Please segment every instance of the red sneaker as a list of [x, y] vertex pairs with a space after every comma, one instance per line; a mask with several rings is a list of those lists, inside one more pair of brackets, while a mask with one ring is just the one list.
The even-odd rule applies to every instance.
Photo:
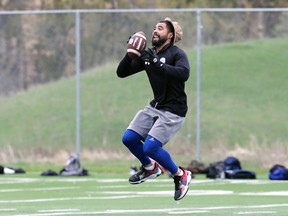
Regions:
[[160, 168], [158, 164], [159, 163], [155, 163], [155, 166], [153, 170], [147, 170], [142, 166], [140, 170], [135, 174], [130, 177], [129, 179], [129, 183], [134, 184], [139, 184], [147, 180], [148, 179], [153, 179], [157, 177], [162, 173]]
[[182, 168], [183, 167], [178, 167], [181, 169], [182, 169], [184, 174], [181, 176], [174, 176], [175, 190], [174, 199], [177, 201], [183, 198], [187, 193], [189, 189], [189, 183], [191, 182], [192, 176], [191, 172]]

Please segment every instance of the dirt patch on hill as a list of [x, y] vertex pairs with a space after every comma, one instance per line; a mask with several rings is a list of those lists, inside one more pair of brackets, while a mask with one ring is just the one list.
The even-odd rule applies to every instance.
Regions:
[[[269, 168], [275, 164], [279, 164], [288, 165], [288, 145], [281, 142], [277, 142], [270, 144], [263, 143], [259, 144], [256, 140], [251, 140], [250, 144], [245, 147], [237, 144], [233, 147], [220, 143], [216, 143], [212, 145], [201, 144], [200, 156], [201, 162], [208, 163], [223, 160], [230, 155], [238, 158], [244, 164], [246, 163], [254, 165], [260, 168]], [[2, 164], [7, 164], [21, 161], [22, 162], [34, 163], [41, 162], [52, 162], [58, 164], [63, 164], [71, 154], [76, 152], [72, 149], [64, 149], [54, 150], [44, 149], [22, 150], [15, 149], [10, 146], [6, 146], [0, 153], [0, 159]], [[87, 149], [83, 148], [80, 153], [81, 161], [89, 161], [89, 162], [110, 160], [114, 159], [125, 160], [131, 160], [135, 158], [123, 146], [123, 150], [99, 149]], [[194, 144], [190, 144], [187, 140], [181, 140], [177, 139], [164, 146], [171, 154], [173, 158], [181, 158], [181, 162], [188, 163], [192, 160], [196, 160], [196, 148]]]
[[[4, 164], [19, 162], [19, 161], [31, 163], [36, 162], [44, 162], [63, 163], [63, 161], [66, 161], [71, 154], [75, 154], [75, 151], [71, 149], [64, 149], [52, 150], [46, 149], [40, 148], [42, 149], [24, 150], [19, 150], [15, 149], [10, 146], [6, 146], [0, 154], [0, 159], [1, 163], [6, 163]], [[80, 153], [81, 160], [86, 161], [96, 161], [114, 159], [124, 159], [122, 158], [128, 159], [133, 157], [127, 152], [116, 150], [114, 151], [102, 149], [82, 149]]]

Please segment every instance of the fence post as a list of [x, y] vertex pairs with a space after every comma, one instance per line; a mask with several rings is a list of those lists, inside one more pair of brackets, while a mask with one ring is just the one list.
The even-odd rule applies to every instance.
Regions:
[[202, 27], [201, 20], [201, 10], [197, 10], [196, 14], [197, 18], [197, 43], [196, 52], [197, 50], [196, 57], [196, 104], [196, 160], [199, 161], [200, 161], [200, 148], [201, 142], [200, 144], [201, 132], [201, 31]]
[[80, 159], [80, 144], [81, 146], [80, 137], [80, 113], [81, 109], [80, 104], [80, 71], [81, 56], [80, 43], [81, 39], [80, 28], [80, 12], [78, 11], [76, 11], [75, 16], [75, 40], [76, 46], [75, 53], [76, 73], [76, 152], [79, 159]]

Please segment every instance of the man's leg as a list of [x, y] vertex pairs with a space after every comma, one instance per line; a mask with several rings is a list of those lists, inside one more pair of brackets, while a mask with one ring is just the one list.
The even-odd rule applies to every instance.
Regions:
[[151, 163], [151, 161], [149, 157], [144, 153], [143, 148], [143, 139], [139, 134], [132, 130], [128, 129], [124, 132], [122, 139], [122, 141], [123, 143], [135, 157], [137, 157], [142, 164], [144, 166], [145, 166]]
[[152, 163], [150, 159], [145, 153], [143, 150], [143, 145], [142, 141], [143, 139], [139, 134], [132, 130], [128, 129], [127, 129], [124, 134], [122, 138], [122, 141], [124, 144], [130, 151], [135, 157], [137, 157], [142, 164], [140, 171], [133, 175], [129, 178], [129, 182], [132, 184], [138, 184], [143, 182], [147, 180], [148, 179], [156, 178], [157, 177], [161, 174], [161, 170], [157, 163]]
[[149, 135], [148, 135], [145, 141], [144, 146], [144, 153], [148, 155], [148, 156], [156, 161], [173, 175], [174, 175], [175, 191], [174, 198], [175, 200], [179, 200], [183, 198], [187, 193], [189, 188], [189, 184], [192, 178], [192, 176], [191, 172], [186, 170], [181, 167], [179, 167], [175, 164], [170, 155], [166, 150], [162, 148], [162, 143], [153, 137]]
[[178, 166], [175, 164], [170, 155], [166, 150], [162, 148], [162, 143], [155, 138], [149, 135], [148, 135], [145, 141], [143, 148], [144, 154], [149, 156], [151, 158], [156, 161], [162, 166], [166, 169], [172, 174], [173, 174], [177, 173], [178, 169]]

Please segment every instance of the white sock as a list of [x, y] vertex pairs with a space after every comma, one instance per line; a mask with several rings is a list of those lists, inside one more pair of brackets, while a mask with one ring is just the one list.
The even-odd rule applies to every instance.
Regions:
[[179, 172], [178, 176], [182, 176], [184, 173], [182, 169], [180, 169], [180, 174]]
[[147, 166], [143, 167], [147, 170], [153, 170], [155, 168], [155, 164], [153, 163], [152, 165], [145, 167]]

